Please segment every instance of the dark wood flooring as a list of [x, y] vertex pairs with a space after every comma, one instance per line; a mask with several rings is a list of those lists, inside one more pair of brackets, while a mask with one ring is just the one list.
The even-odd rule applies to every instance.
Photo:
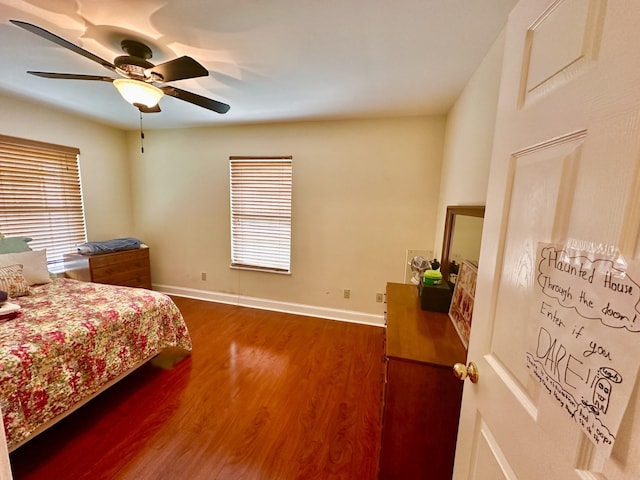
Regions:
[[48, 479], [190, 479], [353, 479], [364, 480], [377, 478], [380, 452], [384, 329], [380, 328], [258, 310], [181, 298], [175, 298], [189, 326], [194, 344], [192, 356], [168, 370], [145, 365], [74, 413], [11, 454], [15, 480]]

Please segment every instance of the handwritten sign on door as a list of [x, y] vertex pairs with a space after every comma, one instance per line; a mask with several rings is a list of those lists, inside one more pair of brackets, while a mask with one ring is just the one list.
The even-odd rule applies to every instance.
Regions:
[[527, 366], [532, 376], [537, 379], [554, 402], [577, 423], [593, 442], [610, 453], [636, 380], [640, 359], [640, 284], [640, 268], [636, 262], [621, 266], [617, 258], [596, 253], [568, 251], [557, 245], [540, 243], [537, 252], [534, 313], [527, 354]]

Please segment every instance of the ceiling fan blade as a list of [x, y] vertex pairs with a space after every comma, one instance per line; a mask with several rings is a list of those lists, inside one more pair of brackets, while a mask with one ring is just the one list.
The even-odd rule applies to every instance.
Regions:
[[229, 112], [230, 106], [224, 103], [183, 90], [170, 86], [159, 87], [165, 94], [193, 104], [213, 111], [222, 114]]
[[72, 43], [40, 27], [29, 23], [16, 20], [10, 20], [11, 23], [35, 34], [58, 45], [68, 49], [104, 66], [107, 69], [114, 71], [116, 67], [111, 63]]
[[147, 69], [147, 73], [161, 77], [156, 81], [163, 82], [168, 82], [178, 80], [207, 76], [209, 73], [207, 69], [194, 59], [188, 56], [183, 56], [181, 57], [155, 66], [155, 67]]
[[27, 71], [29, 74], [45, 78], [58, 79], [81, 80], [104, 81], [109, 82], [113, 82], [114, 78], [103, 76], [90, 75], [78, 74], [73, 74], [57, 73], [49, 72]]

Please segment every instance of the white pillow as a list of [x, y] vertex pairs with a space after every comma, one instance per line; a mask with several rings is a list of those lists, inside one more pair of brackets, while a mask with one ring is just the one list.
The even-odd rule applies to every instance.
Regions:
[[18, 264], [23, 265], [23, 275], [29, 285], [41, 284], [51, 282], [50, 274], [47, 267], [46, 250], [31, 251], [14, 253], [0, 254], [0, 267], [3, 267]]

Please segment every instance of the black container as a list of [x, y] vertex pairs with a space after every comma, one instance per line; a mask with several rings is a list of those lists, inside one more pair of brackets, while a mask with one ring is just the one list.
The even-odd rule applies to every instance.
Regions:
[[424, 285], [422, 281], [419, 286], [419, 293], [421, 308], [423, 310], [448, 313], [452, 296], [452, 291], [447, 282], [443, 281], [437, 285]]

